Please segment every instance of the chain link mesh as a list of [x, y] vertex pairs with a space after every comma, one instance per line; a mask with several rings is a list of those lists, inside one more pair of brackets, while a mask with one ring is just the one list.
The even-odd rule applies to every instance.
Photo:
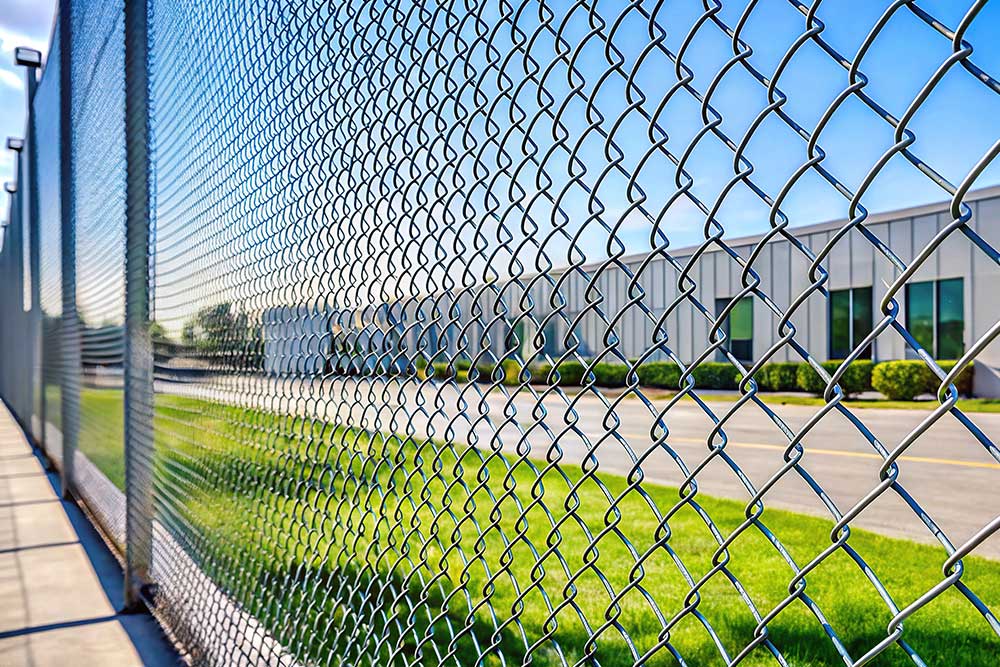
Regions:
[[[826, 4], [555, 0], [302, 2], [149, 0], [151, 183], [148, 290], [155, 401], [132, 395], [153, 436], [124, 444], [126, 155], [147, 137], [126, 136], [126, 21], [123, 2], [71, 3], [73, 281], [62, 280], [58, 174], [59, 26], [32, 112], [40, 148], [45, 446], [60, 435], [59, 388], [73, 372], [79, 379], [79, 450], [72, 483], [122, 550], [137, 549], [152, 609], [198, 665], [678, 665], [981, 664], [1000, 649], [995, 562], [1000, 519], [993, 486], [1000, 464], [992, 415], [967, 413], [959, 399], [968, 363], [993, 360], [1000, 315], [988, 293], [999, 284], [996, 190], [997, 125], [983, 122], [1000, 89], [988, 66], [997, 19], [984, 2], [932, 12], [913, 1], [837, 10]], [[917, 359], [909, 368], [935, 396], [931, 411], [880, 414], [846, 400], [873, 357]], [[785, 407], [765, 398], [777, 362], [795, 362], [822, 401]], [[8, 280], [3, 289], [3, 395], [17, 412], [15, 309]], [[951, 136], [934, 129], [943, 97], [960, 98], [986, 130]], [[843, 299], [871, 302], [869, 326], [851, 324], [842, 345], [827, 330]], [[70, 288], [79, 325], [80, 367], [65, 368], [63, 312]], [[966, 276], [958, 311], [977, 310], [965, 329], [943, 314], [957, 275]], [[930, 204], [905, 215], [874, 215], [893, 188], [904, 205]], [[0, 270], [7, 277], [23, 258], [5, 238]], [[125, 459], [130, 456], [131, 531], [126, 540]], [[914, 304], [926, 289], [935, 312], [927, 325]], [[894, 542], [862, 527], [931, 544]], [[894, 71], [909, 53], [911, 77]], [[847, 213], [841, 223], [802, 227]]]
[[[25, 307], [28, 287], [25, 272], [27, 257], [26, 248], [27, 220], [23, 196], [18, 187], [26, 165], [22, 147], [14, 154], [15, 178], [4, 184], [5, 196], [9, 197], [9, 204], [0, 223], [0, 239], [2, 243], [3, 254], [0, 258], [0, 307], [4, 315], [3, 338], [1, 345], [31, 352], [30, 317]], [[5, 388], [18, 387], [19, 391], [10, 393], [8, 400], [23, 426], [30, 427], [32, 411], [31, 396], [31, 365], [26, 363], [12, 364], [7, 363], [0, 367], [0, 380]]]
[[[96, 4], [72, 3], [70, 7], [72, 26], [72, 125], [75, 246], [76, 250], [76, 306], [80, 328], [81, 390], [78, 453], [102, 470], [113, 484], [78, 483], [76, 489], [100, 521], [107, 535], [124, 545], [124, 503], [114, 487], [124, 488], [125, 469], [123, 443], [123, 370], [125, 305], [124, 284], [125, 238], [124, 23], [123, 2], [104, 2]], [[77, 481], [82, 477], [84, 462], [78, 464]]]
[[43, 75], [31, 104], [30, 120], [33, 124], [38, 148], [40, 253], [40, 264], [41, 354], [40, 360], [41, 398], [39, 417], [43, 421], [42, 440], [47, 457], [57, 460], [61, 457], [62, 445], [61, 437], [60, 392], [62, 369], [60, 323], [62, 312], [61, 285], [61, 252], [60, 145], [61, 129], [59, 112], [60, 104], [60, 32], [57, 24], [54, 29]]

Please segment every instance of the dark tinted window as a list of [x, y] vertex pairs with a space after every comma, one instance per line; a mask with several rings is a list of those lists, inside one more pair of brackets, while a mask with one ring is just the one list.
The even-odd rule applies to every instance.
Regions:
[[959, 278], [939, 281], [937, 287], [937, 330], [938, 346], [937, 355], [939, 359], [956, 359], [964, 353], [964, 306], [963, 281]]
[[[727, 335], [727, 342], [726, 346], [738, 360], [748, 362], [752, 360], [753, 354], [753, 300], [750, 296], [742, 298], [737, 302], [724, 323], [722, 329]], [[721, 314], [731, 299], [716, 299], [716, 315]], [[725, 358], [720, 354], [720, 358]]]
[[[856, 349], [873, 330], [873, 314], [872, 291], [871, 287], [852, 289], [852, 344]], [[871, 358], [871, 348], [869, 345], [861, 356], [865, 358]]]
[[843, 359], [850, 353], [851, 345], [851, 290], [839, 290], [830, 292], [830, 341], [829, 358], [834, 359]]
[[920, 345], [938, 359], [956, 359], [964, 353], [964, 292], [963, 279], [957, 278], [938, 281], [929, 281], [910, 284], [906, 290], [906, 320], [907, 328]]
[[[872, 287], [830, 291], [830, 336], [829, 359], [844, 359], [863, 342], [865, 338], [872, 330]], [[871, 358], [871, 346], [866, 346], [858, 358]]]
[[906, 323], [907, 329], [920, 345], [933, 354], [934, 350], [934, 291], [932, 282], [922, 282], [907, 285], [906, 292]]

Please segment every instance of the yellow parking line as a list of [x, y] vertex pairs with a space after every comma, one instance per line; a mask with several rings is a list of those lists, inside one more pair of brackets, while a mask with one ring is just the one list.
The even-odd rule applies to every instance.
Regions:
[[[1000, 469], [1000, 464], [916, 456], [909, 456], [903, 455], [898, 460], [902, 461], [976, 468]], [[805, 446], [806, 453], [813, 454], [882, 460], [881, 456], [875, 453], [825, 449]], [[725, 447], [753, 449], [762, 449], [776, 451], [785, 451], [787, 447], [778, 445], [758, 443], [749, 443], [729, 441]], [[667, 442], [684, 442], [704, 445], [706, 441], [702, 438], [693, 438], [673, 436], [668, 436]], [[628, 438], [649, 438], [649, 434], [622, 434]]]

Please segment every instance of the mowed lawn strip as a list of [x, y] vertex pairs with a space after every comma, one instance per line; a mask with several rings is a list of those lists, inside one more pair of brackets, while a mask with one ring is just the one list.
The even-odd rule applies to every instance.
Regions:
[[[727, 537], [746, 521], [744, 503], [696, 495], [696, 505], [682, 502], [677, 489], [643, 482], [640, 493], [622, 477], [604, 472], [585, 478], [578, 464], [556, 469], [537, 459], [523, 460], [437, 440], [413, 442], [303, 418], [170, 395], [156, 396], [157, 478], [161, 520], [192, 546], [204, 569], [302, 658], [326, 659], [335, 654], [357, 664], [386, 664], [395, 654], [420, 655], [428, 666], [453, 656], [464, 666], [489, 646], [500, 646], [510, 663], [519, 664], [527, 645], [536, 645], [532, 665], [571, 664], [588, 655], [604, 666], [632, 665], [638, 655], [653, 665], [681, 665], [673, 651], [690, 665], [724, 665], [719, 646], [732, 658], [753, 640], [757, 621], [746, 600], [764, 617], [788, 597], [793, 568], [764, 532], [769, 531], [801, 568], [829, 546], [832, 521], [769, 508], [734, 541], [720, 567], [691, 595], [692, 585], [711, 572], [718, 542], [701, 514], [709, 515], [718, 534]], [[840, 548], [807, 576], [805, 592], [767, 624], [768, 638], [791, 665], [815, 667], [843, 664], [815, 613], [821, 615], [855, 660], [883, 638], [893, 614], [868, 577], [877, 576], [898, 609], [905, 607], [941, 581], [945, 550], [853, 529], [848, 543], [857, 556]], [[1000, 652], [1000, 642], [987, 620], [954, 586], [905, 621], [903, 639], [930, 665], [979, 666]], [[961, 581], [992, 610], [1000, 606], [1000, 563], [968, 556]], [[120, 392], [84, 389], [80, 412], [95, 420], [120, 421]], [[88, 443], [87, 454], [121, 488], [121, 440]], [[871, 664], [910, 666], [914, 661], [896, 644]], [[765, 643], [740, 664], [777, 665]], [[866, 574], [856, 559], [864, 559], [873, 574]], [[662, 514], [680, 505], [665, 523]]]

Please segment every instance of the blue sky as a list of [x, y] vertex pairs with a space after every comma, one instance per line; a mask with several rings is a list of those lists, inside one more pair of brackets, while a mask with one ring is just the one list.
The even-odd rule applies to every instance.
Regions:
[[4, 146], [0, 156], [0, 181], [12, 180], [14, 175], [14, 163], [11, 153], [5, 149], [6, 136], [22, 136], [24, 131], [24, 69], [14, 65], [14, 49], [18, 46], [29, 46], [46, 53], [53, 20], [55, 0], [3, 0], [3, 10], [0, 14], [0, 138]]
[[[956, 185], [1000, 135], [1000, 98], [958, 65], [952, 68], [909, 124], [918, 137], [912, 151]], [[897, 118], [951, 51], [950, 41], [902, 8], [879, 35], [861, 66], [871, 81], [865, 90]], [[855, 98], [840, 107], [819, 143], [828, 153], [823, 165], [849, 188], [856, 188], [870, 168], [893, 142], [892, 128]], [[53, 2], [42, 0], [7, 0], [0, 21], [0, 133], [21, 135], [23, 128], [22, 74], [12, 66], [13, 47], [23, 43], [45, 50], [52, 21]], [[789, 98], [784, 110], [805, 128], [813, 127], [829, 103], [847, 84], [847, 73], [812, 42], [799, 49], [778, 83]], [[755, 50], [748, 62], [768, 76], [804, 29], [805, 19], [787, 0], [759, 0], [741, 35]], [[805, 158], [805, 142], [773, 114], [754, 133], [745, 155], [755, 166], [754, 182], [773, 196]], [[884, 168], [862, 201], [874, 212], [946, 199], [945, 193], [899, 155]], [[817, 15], [825, 22], [824, 39], [850, 59], [890, 0], [841, 0], [822, 4]], [[756, 115], [767, 105], [763, 86], [738, 65], [723, 78], [711, 100], [725, 119], [721, 129], [737, 142]], [[847, 200], [814, 173], [808, 173], [792, 188], [783, 207], [794, 226], [847, 216]], [[694, 180], [692, 193], [711, 204], [733, 174], [732, 153], [716, 137], [706, 136], [691, 155], [686, 168]], [[692, 85], [703, 93], [732, 52], [728, 38], [714, 26], [706, 26], [692, 39], [684, 59], [694, 73]], [[768, 208], [742, 183], [726, 197], [718, 217], [732, 237], [758, 233], [768, 228]], [[1000, 76], [1000, 3], [991, 3], [980, 13], [965, 37], [975, 46], [974, 61], [993, 76]], [[664, 108], [660, 124], [671, 134], [668, 149], [679, 155], [703, 125], [697, 101], [687, 93], [679, 94]], [[665, 0], [657, 19], [666, 32], [665, 44], [675, 53], [703, 10], [697, 0]], [[674, 248], [695, 243], [703, 236], [704, 215], [690, 202], [679, 201], [670, 209], [665, 227]], [[662, 156], [652, 158], [637, 181], [646, 193], [654, 213], [674, 191], [675, 166]], [[675, 81], [671, 64], [659, 55], [637, 69], [635, 81], [649, 96], [651, 105]], [[615, 136], [630, 170], [649, 148], [644, 121], [632, 113]], [[614, 40], [630, 67], [647, 41], [644, 24], [636, 13], [620, 26]], [[596, 189], [611, 224], [628, 209], [625, 178], [613, 173]], [[610, 77], [594, 95], [608, 127], [624, 111], [625, 87], [621, 77]], [[591, 86], [608, 68], [605, 51], [599, 39], [580, 45], [576, 63]], [[618, 235], [628, 252], [649, 249], [649, 223], [634, 215], [622, 223]], [[952, 28], [959, 24], [971, 0], [925, 0], [919, 5]], [[245, 57], [230, 35], [204, 36], [206, 50], [216, 54], [220, 68]], [[593, 178], [607, 164], [602, 137], [592, 133], [577, 149]], [[566, 128], [575, 136], [586, 128], [584, 103], [577, 99], [564, 117]], [[569, 40], [584, 40], [587, 32], [586, 12], [577, 6], [564, 34]], [[581, 242], [599, 258], [607, 235], [599, 226], [590, 225]], [[626, 3], [616, 0], [596, 0], [596, 10], [610, 26]], [[577, 223], [588, 217], [586, 197], [578, 195], [563, 204]], [[735, 26], [746, 2], [726, 2], [719, 18]], [[565, 77], [553, 76], [545, 83], [559, 105], [566, 91]], [[1000, 160], [978, 179], [975, 188], [1000, 183]], [[13, 161], [5, 151], [0, 161], [0, 178], [10, 179]], [[548, 0], [547, 6], [558, 15], [576, 4], [563, 0]], [[200, 83], [190, 82], [186, 95], [204, 93], [210, 99], [221, 91], [199, 90]], [[290, 87], [303, 93], [308, 79], [291, 73]], [[256, 70], [257, 62], [235, 63], [235, 72]], [[563, 187], [566, 176], [553, 169], [554, 189]], [[548, 124], [539, 126], [537, 139], [543, 151]], [[533, 110], [527, 95], [518, 102], [529, 115]], [[542, 44], [540, 60], [551, 54], [551, 44]], [[483, 87], [488, 95], [495, 91], [495, 79]], [[273, 165], [260, 165], [261, 176], [271, 173]], [[176, 67], [190, 67], [186, 54]], [[530, 194], [529, 178], [520, 184]]]

